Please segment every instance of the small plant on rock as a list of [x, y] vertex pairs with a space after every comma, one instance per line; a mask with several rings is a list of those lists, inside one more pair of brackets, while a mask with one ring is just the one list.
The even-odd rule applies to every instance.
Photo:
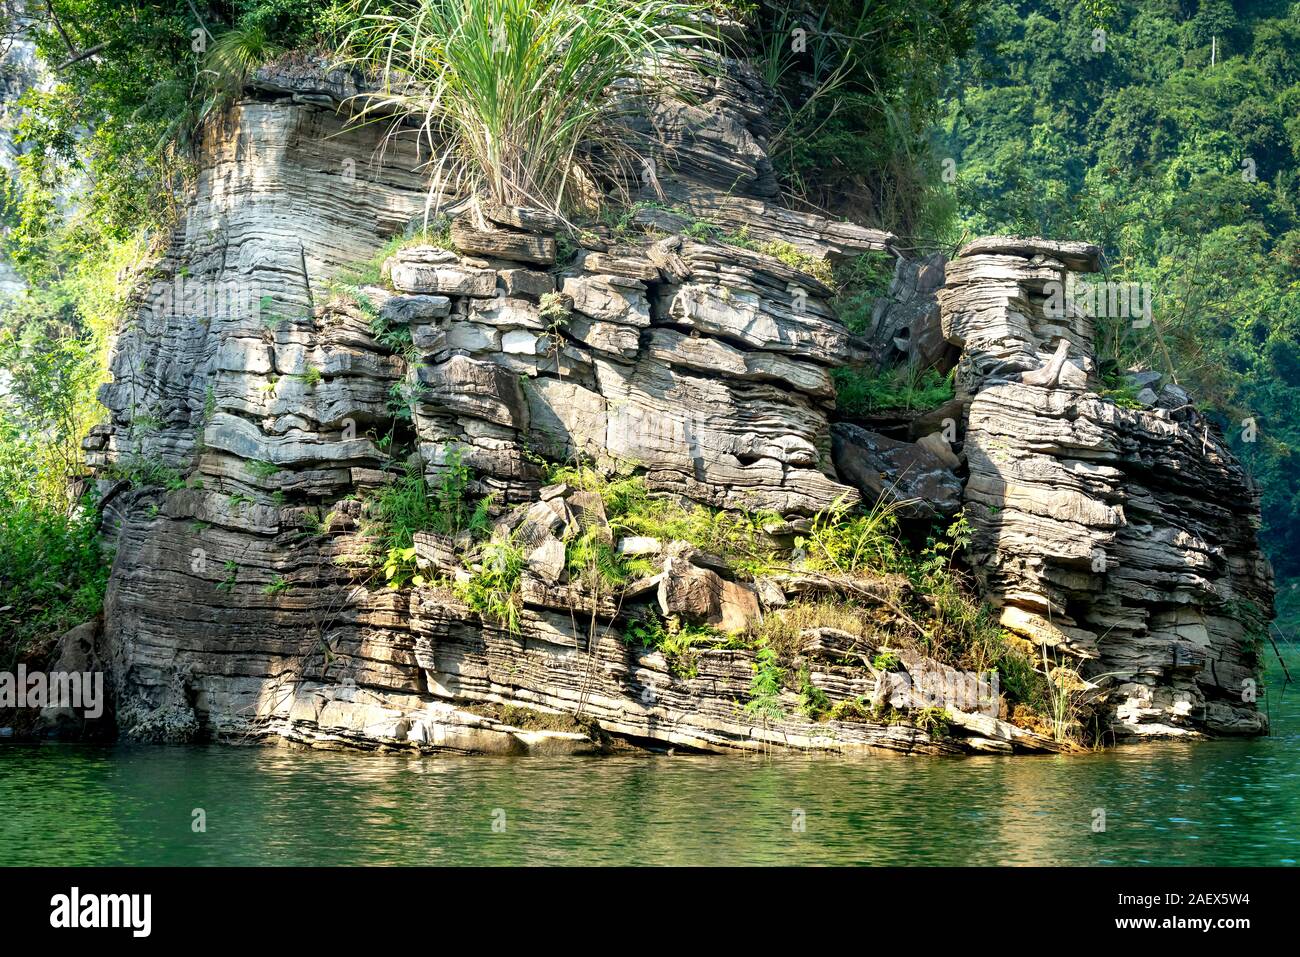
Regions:
[[749, 699], [744, 709], [747, 714], [761, 718], [765, 724], [770, 720], [779, 720], [786, 715], [780, 703], [781, 689], [786, 672], [780, 667], [779, 658], [775, 650], [769, 647], [761, 647], [755, 652], [754, 674], [749, 691]]
[[457, 585], [457, 591], [469, 607], [479, 613], [482, 617], [515, 634], [519, 633], [522, 604], [520, 588], [525, 562], [523, 551], [506, 537], [491, 540], [484, 546], [479, 564], [469, 581]]

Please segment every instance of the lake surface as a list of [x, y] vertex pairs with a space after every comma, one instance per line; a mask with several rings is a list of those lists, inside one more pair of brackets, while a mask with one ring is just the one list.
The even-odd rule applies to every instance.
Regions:
[[[1274, 660], [1267, 693], [1275, 733], [1266, 739], [1154, 745], [1072, 757], [860, 758], [639, 756], [608, 758], [413, 757], [228, 746], [175, 747], [35, 745], [0, 745], [0, 865], [129, 864], [169, 865], [512, 864], [1295, 865], [1300, 858], [1300, 686], [1284, 688]], [[1300, 676], [1300, 651], [1284, 649], [1293, 675]], [[194, 832], [195, 809], [203, 811], [207, 831]], [[1096, 809], [1105, 811], [1105, 831], [1093, 831]]]

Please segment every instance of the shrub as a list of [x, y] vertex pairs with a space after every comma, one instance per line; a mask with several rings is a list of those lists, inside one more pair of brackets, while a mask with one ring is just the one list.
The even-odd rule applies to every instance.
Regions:
[[744, 708], [747, 714], [761, 718], [765, 724], [769, 720], [778, 720], [784, 717], [785, 713], [780, 704], [781, 688], [786, 674], [780, 666], [779, 657], [776, 651], [769, 647], [760, 647], [756, 652], [753, 666], [754, 674], [749, 691], [749, 699]]
[[913, 718], [914, 725], [932, 738], [937, 739], [946, 736], [949, 732], [952, 719], [952, 715], [945, 709], [937, 707], [927, 707], [918, 711]]
[[807, 717], [813, 720], [817, 720], [828, 713], [832, 706], [829, 696], [812, 682], [809, 668], [805, 665], [800, 671], [798, 677], [800, 701], [799, 711]]
[[796, 548], [803, 551], [805, 565], [813, 569], [851, 575], [873, 572], [897, 571], [901, 566], [900, 547], [897, 537], [897, 504], [880, 502], [865, 512], [853, 510], [842, 498], [814, 516], [808, 534], [796, 538]]
[[507, 538], [498, 538], [490, 541], [484, 546], [479, 565], [467, 582], [456, 584], [457, 591], [468, 606], [484, 618], [516, 634], [520, 631], [520, 613], [522, 606], [520, 587], [525, 561], [524, 552]]
[[604, 502], [609, 522], [616, 535], [635, 535], [653, 537], [665, 543], [680, 540], [727, 559], [737, 570], [750, 574], [758, 573], [771, 566], [776, 557], [775, 544], [763, 528], [781, 521], [781, 516], [770, 512], [735, 513], [651, 494], [641, 476], [607, 476], [592, 468], [564, 466], [549, 469], [548, 482], [565, 483], [581, 489], [598, 492]]
[[101, 551], [97, 536], [94, 506], [88, 497], [71, 516], [48, 506], [10, 498], [0, 491], [0, 670], [8, 670], [29, 652], [41, 653], [43, 646], [70, 628], [94, 617], [101, 608], [111, 562]]
[[465, 531], [481, 535], [491, 529], [489, 514], [492, 499], [487, 496], [474, 503], [469, 494], [471, 471], [462, 461], [458, 450], [453, 447], [447, 451], [440, 483], [431, 491], [425, 478], [422, 465], [416, 460], [408, 463], [401, 477], [375, 494], [374, 511], [383, 528], [387, 545], [404, 548], [413, 544], [413, 534], [418, 531], [430, 531], [453, 536]]
[[470, 469], [462, 462], [458, 448], [450, 447], [446, 453], [441, 482], [431, 490], [418, 459], [408, 462], [401, 477], [378, 491], [369, 509], [374, 523], [370, 531], [380, 537], [385, 579], [391, 587], [398, 588], [410, 583], [421, 585], [425, 582], [415, 571], [414, 533], [424, 531], [454, 536], [464, 532], [482, 536], [490, 531], [491, 495], [472, 502], [469, 493]]
[[893, 280], [895, 261], [891, 254], [884, 252], [870, 252], [859, 255], [834, 269], [834, 282], [837, 292], [833, 305], [840, 320], [854, 335], [865, 335], [870, 331], [875, 301], [888, 293]]
[[639, 643], [646, 649], [659, 651], [663, 654], [672, 673], [680, 678], [693, 678], [697, 675], [696, 656], [702, 646], [719, 645], [729, 641], [724, 635], [709, 626], [687, 624], [674, 616], [665, 621], [655, 610], [646, 608], [629, 621], [623, 632], [624, 640], [630, 643]]

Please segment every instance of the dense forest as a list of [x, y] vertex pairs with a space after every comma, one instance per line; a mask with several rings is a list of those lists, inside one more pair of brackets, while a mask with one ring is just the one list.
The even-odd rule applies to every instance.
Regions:
[[[1278, 573], [1282, 614], [1300, 619], [1300, 495], [1290, 473], [1291, 446], [1300, 440], [1292, 410], [1300, 406], [1300, 4], [1214, 0], [1115, 2], [953, 0], [719, 3], [702, 5], [745, 20], [775, 96], [773, 154], [788, 198], [891, 229], [918, 248], [949, 248], [974, 235], [995, 232], [1087, 239], [1104, 245], [1108, 279], [1150, 284], [1155, 306], [1149, 327], [1108, 329], [1105, 341], [1116, 368], [1153, 367], [1185, 386], [1216, 417], [1264, 488], [1264, 543]], [[6, 43], [31, 43], [51, 73], [37, 82], [31, 62], [7, 58], [4, 85], [27, 87], [5, 120], [12, 153], [0, 170], [3, 253], [27, 287], [4, 304], [0, 324], [0, 630], [19, 641], [45, 639], [95, 612], [107, 573], [94, 545], [93, 512], [68, 507], [67, 480], [82, 477], [79, 439], [102, 414], [94, 394], [104, 375], [108, 337], [167, 240], [191, 181], [195, 132], [238, 92], [251, 70], [289, 49], [345, 46], [358, 4], [283, 0], [141, 0], [53, 0], [3, 22]], [[808, 50], [788, 57], [785, 45], [795, 23], [811, 25]]]

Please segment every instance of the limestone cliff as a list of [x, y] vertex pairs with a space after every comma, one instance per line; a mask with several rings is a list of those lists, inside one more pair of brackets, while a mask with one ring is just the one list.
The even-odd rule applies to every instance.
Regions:
[[[1209, 427], [1189, 408], [1120, 409], [1092, 394], [1091, 334], [1083, 317], [1048, 325], [1037, 303], [1043, 280], [1092, 263], [1092, 247], [989, 240], [947, 262], [939, 334], [933, 281], [909, 286], [906, 339], [897, 310], [881, 312], [890, 340], [949, 357], [960, 346], [963, 394], [946, 415], [897, 440], [836, 424], [831, 370], [872, 346], [852, 339], [831, 308], [832, 290], [809, 273], [760, 252], [680, 235], [692, 216], [785, 239], [819, 258], [894, 248], [892, 236], [775, 206], [758, 93], [742, 63], [701, 89], [706, 115], [663, 108], [659, 188], [676, 202], [638, 208], [643, 231], [593, 230], [559, 266], [560, 224], [539, 211], [461, 206], [448, 243], [407, 245], [359, 298], [340, 295], [331, 281], [422, 218], [429, 202], [414, 145], [345, 121], [351, 78], [309, 69], [266, 70], [222, 121], [205, 130], [197, 193], [147, 296], [115, 342], [105, 422], [87, 440], [116, 554], [104, 619], [122, 730], [144, 737], [199, 733], [352, 745], [488, 751], [604, 749], [621, 743], [720, 750], [774, 747], [932, 752], [1054, 750], [1060, 743], [975, 709], [949, 708], [950, 734], [931, 734], [914, 724], [759, 715], [742, 708], [755, 673], [752, 649], [705, 650], [691, 675], [621, 638], [638, 602], [718, 625], [758, 617], [809, 591], [859, 587], [792, 573], [751, 582], [705, 553], [664, 542], [646, 544], [656, 572], [616, 597], [586, 594], [564, 572], [564, 541], [604, 521], [587, 492], [546, 485], [542, 463], [580, 459], [634, 464], [652, 493], [780, 518], [770, 532], [790, 538], [829, 505], [906, 487], [929, 514], [951, 514], [964, 500], [975, 529], [974, 566], [1008, 629], [1093, 664], [1116, 691], [1119, 729], [1259, 731], [1259, 714], [1237, 692], [1253, 666], [1232, 602], [1270, 603], [1267, 568], [1253, 540], [1257, 510], [1249, 482]], [[394, 476], [393, 446], [413, 449], [434, 484], [462, 463], [527, 550], [518, 628], [484, 618], [443, 583], [465, 572], [464, 542], [431, 535], [416, 540], [428, 584], [386, 589], [368, 561], [363, 499]], [[911, 653], [891, 670], [829, 628], [806, 636], [800, 664], [829, 700], [921, 707], [894, 679], [943, 669]], [[1028, 384], [1062, 340], [1077, 374]]]

